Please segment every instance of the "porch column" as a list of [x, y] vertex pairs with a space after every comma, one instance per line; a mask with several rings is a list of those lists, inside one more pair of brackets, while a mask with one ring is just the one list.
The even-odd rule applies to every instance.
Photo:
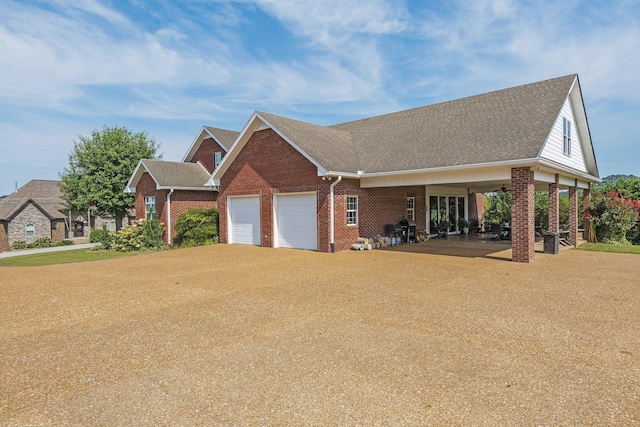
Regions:
[[589, 222], [591, 197], [590, 193], [590, 189], [591, 183], [588, 183], [588, 188], [583, 190], [583, 215], [584, 237], [583, 235], [584, 240], [588, 242], [591, 241]]
[[548, 231], [558, 233], [559, 231], [559, 176], [557, 173], [555, 176], [555, 183], [549, 183], [548, 198]]
[[577, 179], [573, 186], [569, 188], [569, 241], [573, 246], [577, 246], [578, 220], [578, 196]]
[[512, 206], [512, 261], [517, 262], [529, 263], [534, 261], [535, 227], [534, 202], [534, 172], [528, 167], [511, 168]]

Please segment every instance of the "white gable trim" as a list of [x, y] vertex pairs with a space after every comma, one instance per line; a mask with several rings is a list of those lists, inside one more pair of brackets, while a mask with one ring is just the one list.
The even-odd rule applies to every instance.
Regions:
[[220, 147], [226, 151], [229, 149], [223, 145], [204, 125], [192, 143], [189, 149], [181, 161], [182, 162], [190, 162], [197, 151], [200, 147], [202, 143], [205, 139], [212, 138]]
[[159, 189], [157, 180], [153, 176], [147, 169], [146, 165], [144, 163], [144, 159], [140, 159], [138, 163], [124, 190], [125, 193], [136, 193], [136, 187], [139, 181], [145, 172], [148, 172], [153, 179], [156, 184], [156, 188]]
[[255, 132], [262, 129], [270, 128], [275, 131], [278, 135], [300, 153], [316, 167], [318, 172], [318, 176], [327, 175], [327, 170], [272, 124], [258, 112], [256, 110], [245, 125], [231, 147], [205, 185], [208, 186], [219, 186], [221, 178], [233, 162]]

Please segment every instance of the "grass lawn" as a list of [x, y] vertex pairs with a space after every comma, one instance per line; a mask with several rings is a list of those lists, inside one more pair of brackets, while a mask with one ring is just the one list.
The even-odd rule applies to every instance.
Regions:
[[579, 250], [589, 251], [604, 252], [623, 253], [640, 254], [640, 246], [636, 245], [632, 246], [623, 246], [603, 244], [589, 243], [585, 243], [576, 248]]
[[130, 256], [147, 252], [127, 252], [105, 251], [94, 251], [83, 249], [57, 252], [49, 252], [40, 254], [28, 255], [0, 259], [0, 267], [33, 266], [39, 266], [82, 262], [89, 261], [102, 260]]

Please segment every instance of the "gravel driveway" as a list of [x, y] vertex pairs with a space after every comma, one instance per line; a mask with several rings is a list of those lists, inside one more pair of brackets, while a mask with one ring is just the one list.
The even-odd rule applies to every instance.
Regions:
[[220, 245], [72, 265], [0, 269], [0, 425], [488, 425], [639, 425], [640, 417], [640, 256], [567, 250], [556, 256], [536, 253], [536, 262], [528, 265], [504, 261], [499, 254], [490, 258], [384, 251], [324, 253], [227, 245]]

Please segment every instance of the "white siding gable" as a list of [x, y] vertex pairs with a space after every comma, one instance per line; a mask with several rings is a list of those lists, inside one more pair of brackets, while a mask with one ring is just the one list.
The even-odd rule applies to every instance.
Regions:
[[[581, 136], [578, 131], [572, 103], [570, 97], [567, 97], [546, 141], [540, 153], [539, 157], [550, 160], [583, 172], [588, 172], [586, 164], [582, 145]], [[570, 155], [568, 156], [563, 153], [563, 117], [571, 122], [571, 146]]]

